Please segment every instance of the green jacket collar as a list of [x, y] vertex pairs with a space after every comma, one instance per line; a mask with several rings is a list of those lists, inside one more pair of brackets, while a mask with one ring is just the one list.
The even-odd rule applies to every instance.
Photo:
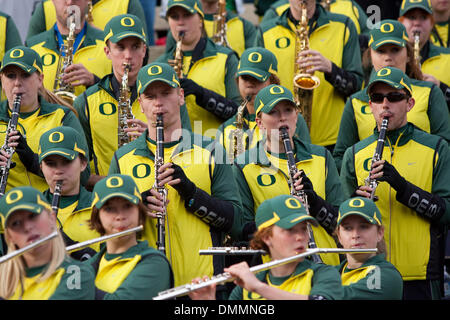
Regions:
[[[55, 105], [57, 104], [52, 104], [43, 99], [43, 97], [39, 95], [38, 100], [39, 106], [39, 116], [49, 114], [60, 108], [64, 108], [63, 106]], [[7, 121], [5, 122], [9, 121], [10, 117], [8, 111], [9, 107], [8, 106], [8, 102], [9, 101], [5, 100], [1, 102], [0, 103], [0, 120]]]
[[[329, 23], [330, 20], [327, 12], [320, 4], [316, 4], [316, 8], [314, 16], [308, 21], [309, 29], [309, 35], [316, 29]], [[275, 23], [276, 24], [292, 30], [289, 21], [294, 24], [294, 22], [289, 18], [291, 15], [290, 10], [285, 10], [280, 16], [276, 18]]]
[[[80, 186], [80, 190], [78, 198], [78, 203], [73, 213], [86, 209], [91, 208], [92, 197], [92, 193], [86, 190], [84, 186]], [[50, 189], [48, 189], [43, 192], [44, 197], [51, 203], [54, 194], [50, 193]]]
[[[386, 132], [386, 136], [385, 143], [386, 145], [395, 146], [400, 146], [404, 145], [412, 138], [415, 128], [415, 127], [412, 123], [408, 122], [406, 125], [400, 128]], [[375, 127], [374, 132], [374, 136], [376, 140], [379, 136], [379, 132], [377, 127]]]
[[[372, 265], [381, 263], [385, 261], [386, 261], [384, 253], [382, 253], [374, 256], [365, 261], [358, 269], [360, 268], [364, 268]], [[342, 271], [347, 265], [347, 260], [345, 259], [339, 266], [339, 271], [342, 272]]]

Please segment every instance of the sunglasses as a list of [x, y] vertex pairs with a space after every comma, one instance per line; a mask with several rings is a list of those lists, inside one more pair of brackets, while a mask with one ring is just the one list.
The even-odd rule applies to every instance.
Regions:
[[370, 96], [370, 100], [375, 103], [382, 103], [386, 97], [389, 102], [398, 102], [408, 98], [408, 95], [404, 93], [396, 92], [390, 92], [386, 94], [378, 93], [372, 93]]

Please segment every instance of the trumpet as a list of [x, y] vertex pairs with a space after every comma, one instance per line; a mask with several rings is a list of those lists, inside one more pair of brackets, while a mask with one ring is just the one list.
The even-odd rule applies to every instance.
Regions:
[[243, 126], [244, 122], [244, 112], [248, 102], [252, 99], [252, 95], [248, 95], [243, 102], [239, 107], [237, 111], [235, 125], [235, 129], [231, 130], [230, 135], [230, 142], [231, 146], [229, 148], [230, 152], [229, 153], [229, 157], [232, 162], [237, 156], [245, 151], [245, 144], [243, 140], [244, 136]]
[[[296, 166], [288, 131], [286, 127], [281, 127], [280, 130], [281, 138], [282, 138], [288, 160], [289, 181], [290, 189], [290, 194], [294, 196], [298, 196], [303, 204], [308, 214], [309, 214], [309, 208], [307, 196], [304, 190], [296, 191], [294, 185], [295, 181], [294, 177], [298, 170]], [[310, 238], [309, 247], [313, 249], [313, 248], [317, 248], [314, 238], [314, 235], [311, 227], [308, 223], [308, 229]], [[317, 263], [323, 263], [323, 262], [319, 255], [312, 255], [313, 261]]]
[[[276, 267], [293, 262], [308, 256], [321, 253], [377, 253], [377, 248], [369, 249], [349, 249], [327, 248], [316, 248], [314, 249], [309, 249], [302, 253], [282, 259], [274, 260], [250, 268], [250, 271], [255, 274]], [[205, 287], [207, 287], [213, 284], [224, 284], [224, 283], [233, 281], [236, 279], [228, 273], [226, 272], [212, 277], [211, 279], [198, 283], [187, 284], [160, 292], [153, 300], [166, 300], [185, 295], [189, 293]]]
[[51, 234], [32, 243], [31, 244], [20, 249], [12, 252], [1, 257], [0, 258], [0, 264], [1, 264], [10, 260], [14, 258], [18, 257], [31, 250], [47, 242], [48, 241], [53, 239], [58, 236], [58, 232], [54, 230]]
[[69, 253], [83, 249], [97, 243], [101, 243], [106, 241], [128, 235], [130, 234], [139, 232], [143, 230], [143, 226], [142, 225], [126, 230], [108, 235], [89, 240], [69, 246], [66, 247], [66, 252]]
[[5, 143], [1, 148], [10, 156], [7, 161], [6, 165], [0, 167], [0, 199], [5, 193], [6, 188], [7, 184], [7, 181], [12, 162], [12, 157], [15, 152], [15, 148], [8, 146], [9, 135], [11, 131], [16, 131], [18, 122], [21, 103], [21, 93], [15, 96], [13, 103], [13, 108], [11, 114], [11, 119], [9, 120], [5, 135]]
[[182, 43], [185, 33], [184, 31], [180, 31], [178, 37], [179, 38], [176, 45], [175, 54], [174, 59], [168, 61], [169, 63], [174, 69], [179, 79], [183, 78], [183, 54], [181, 49]]
[[375, 195], [375, 191], [378, 185], [378, 181], [375, 179], [371, 179], [370, 176], [370, 172], [373, 168], [373, 164], [377, 161], [381, 160], [385, 142], [385, 138], [389, 120], [389, 118], [383, 118], [382, 122], [380, 126], [380, 130], [375, 152], [372, 158], [371, 165], [369, 173], [369, 175], [365, 180], [365, 185], [371, 187], [372, 189], [370, 196], [370, 200], [371, 199], [375, 201], [378, 199]]
[[127, 120], [134, 119], [131, 106], [130, 97], [130, 89], [128, 85], [128, 74], [131, 69], [130, 64], [125, 62], [123, 65], [124, 67], [124, 73], [122, 77], [122, 81], [120, 90], [120, 94], [118, 106], [118, 146], [121, 147], [127, 143], [131, 140], [125, 131], [126, 127], [128, 129]]
[[258, 255], [256, 254], [264, 255], [268, 253], [264, 250], [253, 249], [245, 247], [208, 247], [210, 248], [206, 249], [199, 250], [199, 255]]

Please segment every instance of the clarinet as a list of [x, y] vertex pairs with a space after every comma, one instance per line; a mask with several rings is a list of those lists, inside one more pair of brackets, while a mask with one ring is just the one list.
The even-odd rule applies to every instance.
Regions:
[[[294, 196], [298, 196], [303, 204], [308, 214], [309, 214], [309, 208], [307, 196], [304, 190], [296, 191], [294, 185], [295, 181], [294, 177], [298, 170], [296, 166], [295, 160], [287, 128], [282, 126], [280, 129], [280, 135], [283, 141], [284, 146], [288, 162], [289, 180], [290, 194]], [[308, 229], [310, 237], [309, 248], [314, 249], [318, 247], [315, 242], [314, 235], [312, 229], [308, 223]], [[318, 254], [313, 254], [312, 257], [313, 261], [317, 263], [324, 263]]]
[[157, 177], [160, 168], [164, 163], [164, 145], [163, 147], [164, 137], [163, 118], [162, 114], [158, 114], [156, 121], [156, 144], [155, 167], [155, 180], [154, 187], [157, 191], [163, 198], [164, 208], [164, 212], [157, 213], [157, 232], [158, 232], [156, 245], [158, 250], [165, 254], [166, 253], [165, 242], [165, 225], [166, 211], [165, 204], [167, 197], [167, 189], [163, 186], [158, 186], [159, 182], [160, 182]]
[[62, 190], [62, 186], [63, 180], [58, 180], [55, 185], [55, 190], [54, 188], [52, 203], [51, 205], [52, 209], [56, 216], [59, 210], [59, 206]]
[[383, 118], [380, 128], [379, 136], [378, 139], [374, 155], [373, 156], [369, 173], [369, 175], [365, 180], [365, 185], [371, 187], [372, 189], [371, 193], [370, 198], [371, 199], [375, 201], [379, 199], [375, 196], [375, 191], [378, 185], [378, 181], [375, 179], [371, 179], [370, 176], [370, 172], [372, 171], [374, 163], [377, 161], [381, 160], [385, 142], [385, 138], [389, 119], [387, 118]]
[[1, 148], [9, 155], [9, 157], [6, 162], [6, 165], [0, 167], [0, 199], [5, 193], [9, 173], [11, 166], [12, 161], [12, 157], [15, 151], [15, 147], [8, 147], [9, 134], [12, 132], [17, 130], [17, 127], [21, 102], [21, 93], [15, 96], [13, 104], [13, 109], [11, 115], [11, 119], [9, 120], [7, 129], [5, 135], [5, 140], [4, 144]]

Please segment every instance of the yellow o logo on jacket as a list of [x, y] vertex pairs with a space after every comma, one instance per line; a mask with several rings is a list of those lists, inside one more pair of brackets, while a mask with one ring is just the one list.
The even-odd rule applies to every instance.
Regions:
[[286, 207], [288, 207], [290, 209], [298, 209], [302, 207], [301, 202], [296, 198], [287, 198], [285, 202]]
[[23, 198], [23, 192], [20, 190], [14, 190], [7, 194], [6, 198], [6, 202], [7, 204], [11, 204], [16, 202]]
[[64, 134], [60, 132], [56, 131], [49, 135], [49, 139], [48, 140], [53, 143], [58, 143], [64, 140]]
[[115, 177], [111, 177], [106, 180], [106, 186], [109, 188], [117, 188], [122, 186], [123, 184], [123, 179], [121, 177], [117, 177], [113, 176]]
[[122, 18], [120, 22], [122, 26], [129, 27], [130, 27], [135, 25], [135, 21], [130, 17], [125, 17], [123, 18]]
[[15, 49], [10, 52], [10, 57], [13, 58], [20, 58], [24, 56], [24, 51], [20, 49]]

